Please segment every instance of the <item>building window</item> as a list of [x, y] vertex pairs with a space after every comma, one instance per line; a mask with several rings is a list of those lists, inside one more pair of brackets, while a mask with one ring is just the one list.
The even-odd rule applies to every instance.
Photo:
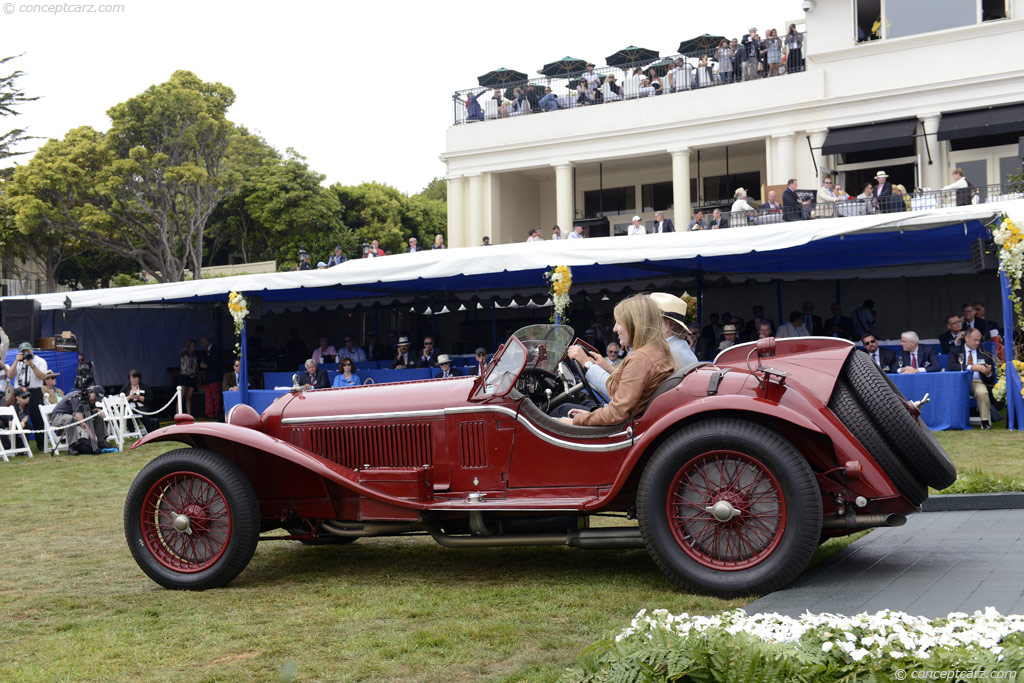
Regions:
[[672, 182], [662, 182], [653, 184], [643, 185], [641, 189], [643, 211], [647, 212], [667, 210], [673, 208], [673, 186]]
[[857, 0], [855, 30], [857, 43], [884, 38], [897, 38], [964, 26], [974, 25], [980, 22], [998, 20], [1007, 18], [1006, 0]]
[[751, 197], [758, 197], [760, 193], [760, 172], [755, 172], [713, 176], [707, 176], [703, 178], [703, 204], [715, 204], [725, 202], [731, 202], [734, 198], [734, 193], [737, 188], [743, 187]]
[[584, 192], [584, 205], [585, 217], [591, 218], [636, 211], [635, 185], [626, 187], [609, 188]]

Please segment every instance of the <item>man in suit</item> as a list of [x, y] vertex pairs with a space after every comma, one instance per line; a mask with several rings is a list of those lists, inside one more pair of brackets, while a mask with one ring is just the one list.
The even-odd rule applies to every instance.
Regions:
[[432, 337], [428, 336], [423, 339], [423, 347], [416, 363], [417, 367], [422, 368], [429, 368], [435, 365], [438, 356], [434, 341]]
[[980, 417], [982, 421], [982, 429], [991, 429], [991, 387], [997, 382], [997, 376], [989, 354], [979, 348], [982, 340], [981, 332], [976, 329], [970, 329], [966, 334], [963, 348], [958, 348], [948, 356], [948, 371], [953, 372], [967, 371], [973, 373], [971, 388], [971, 393], [976, 400]]
[[977, 318], [974, 304], [966, 303], [962, 305], [963, 319], [963, 330], [966, 332], [972, 329], [978, 329], [982, 334], [983, 339], [989, 339], [989, 324], [983, 319]]
[[879, 348], [877, 338], [875, 334], [871, 332], [866, 332], [861, 337], [861, 342], [865, 351], [882, 371], [888, 373], [895, 371], [895, 353], [889, 349]]
[[803, 324], [806, 329], [809, 336], [821, 336], [825, 333], [821, 317], [813, 314], [814, 306], [813, 302], [809, 300], [805, 300], [802, 305], [803, 319]]
[[816, 217], [820, 218], [835, 217], [836, 213], [834, 204], [839, 197], [833, 187], [833, 179], [827, 176], [823, 180], [823, 185], [817, 190], [816, 199], [817, 206], [815, 210]]
[[305, 390], [329, 388], [330, 384], [327, 371], [322, 369], [313, 359], [308, 359], [305, 364], [305, 371], [299, 375], [298, 382], [301, 389]]
[[801, 200], [796, 192], [797, 183], [797, 179], [793, 178], [788, 181], [786, 190], [783, 193], [783, 221], [787, 221], [803, 220], [803, 206], [810, 203], [810, 200]]
[[417, 252], [421, 250], [418, 246], [418, 240], [414, 237], [410, 237], [408, 241], [409, 247], [408, 245], [407, 253], [413, 253]]
[[440, 378], [458, 377], [462, 376], [462, 371], [456, 368], [452, 368], [450, 359], [447, 354], [440, 354], [437, 358], [437, 365], [441, 370]]
[[239, 389], [240, 381], [240, 360], [236, 359], [233, 365], [233, 371], [224, 374], [222, 382], [222, 391], [236, 391]]
[[483, 347], [478, 347], [475, 351], [476, 364], [474, 367], [473, 374], [478, 376], [482, 374], [483, 370], [487, 364], [488, 358], [488, 351]]
[[[874, 189], [874, 205], [875, 209], [881, 212], [893, 212], [893, 189], [892, 185], [888, 180], [888, 175], [883, 169], [876, 173], [875, 179], [877, 184]], [[902, 202], [902, 198], [896, 200]]]
[[400, 336], [396, 343], [396, 354], [393, 362], [391, 366], [392, 369], [405, 369], [411, 367], [415, 367], [415, 360], [409, 352], [410, 346], [409, 338], [405, 336]]
[[855, 337], [852, 320], [842, 315], [840, 304], [836, 302], [831, 305], [831, 309], [832, 317], [824, 321], [822, 335], [847, 339], [853, 341]]
[[712, 218], [708, 229], [727, 229], [729, 226], [728, 219], [722, 216], [721, 208], [714, 208]]
[[999, 321], [987, 319], [985, 306], [981, 303], [976, 303], [973, 305], [975, 312], [975, 320], [984, 322], [988, 328], [988, 337], [1001, 336], [1000, 327]]
[[912, 330], [901, 333], [901, 340], [902, 350], [896, 358], [897, 373], [906, 374], [929, 372], [939, 372], [941, 368], [934, 350], [930, 347], [924, 347], [920, 346], [918, 334]]
[[954, 348], [962, 344], [965, 334], [963, 330], [963, 320], [957, 313], [947, 316], [946, 321], [947, 331], [938, 337], [940, 344], [941, 353], [948, 354], [952, 352]]
[[655, 213], [655, 222], [652, 229], [653, 233], [660, 233], [675, 232], [673, 222], [669, 219], [665, 219], [662, 212], [659, 211]]

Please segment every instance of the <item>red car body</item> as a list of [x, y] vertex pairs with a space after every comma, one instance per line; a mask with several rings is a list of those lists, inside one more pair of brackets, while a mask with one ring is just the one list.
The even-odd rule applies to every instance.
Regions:
[[[920, 503], [901, 494], [887, 473], [829, 407], [830, 396], [855, 347], [843, 339], [793, 338], [740, 345], [726, 350], [713, 362], [677, 372], [639, 416], [615, 428], [574, 427], [555, 421], [514, 385], [484, 387], [495, 378], [472, 376], [291, 393], [278, 399], [260, 416], [247, 406], [237, 406], [223, 423], [195, 423], [190, 416], [177, 416], [175, 425], [155, 431], [137, 442], [178, 441], [232, 463], [250, 484], [258, 511], [259, 534], [284, 527], [296, 541], [427, 532], [446, 546], [566, 544], [597, 548], [647, 547], [669, 576], [686, 588], [727, 595], [768, 590], [792, 581], [809, 559], [804, 538], [799, 552], [782, 563], [801, 564], [762, 577], [757, 568], [795, 533], [814, 541], [872, 526], [901, 523]], [[173, 538], [188, 516], [166, 490], [194, 469], [177, 464], [140, 488], [138, 505], [126, 510], [126, 534], [140, 565], [159, 582], [171, 588], [202, 588], [228, 582], [248, 562], [206, 582], [194, 582], [196, 576], [211, 572], [224, 559], [213, 550], [198, 555], [190, 568], [187, 545], [177, 546]], [[711, 426], [730, 444], [736, 433], [770, 434], [791, 446], [808, 465], [814, 489], [797, 501], [785, 469], [752, 446], [705, 447], [694, 455], [677, 457], [680, 463], [699, 461], [699, 466], [664, 464], [675, 488], [638, 510], [638, 501], [659, 482], [643, 475], [662, 451], [705, 439]], [[586, 516], [600, 512], [641, 518], [640, 526], [586, 529]], [[514, 336], [487, 367], [493, 373], [505, 354], [528, 353]], [[661, 540], [643, 517], [660, 517], [663, 509], [670, 522]], [[689, 514], [673, 502], [694, 495], [708, 499]], [[664, 566], [695, 561], [694, 575]], [[810, 519], [797, 529], [789, 520], [798, 515]], [[218, 484], [214, 476], [201, 470], [195, 477]], [[221, 532], [211, 544], [229, 546]], [[916, 407], [900, 400], [916, 421]], [[685, 552], [676, 553], [671, 540], [670, 532]], [[198, 535], [193, 521], [186, 544]], [[725, 541], [700, 540], [721, 535]], [[679, 557], [664, 562], [666, 552]]]

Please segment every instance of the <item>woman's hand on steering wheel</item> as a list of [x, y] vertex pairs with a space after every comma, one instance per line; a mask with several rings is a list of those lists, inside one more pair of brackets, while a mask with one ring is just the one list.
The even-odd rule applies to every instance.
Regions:
[[[581, 383], [589, 396], [599, 405], [603, 402], [597, 393], [594, 391], [586, 377], [586, 371], [584, 367], [585, 362], [592, 359], [587, 357], [587, 353], [584, 347], [579, 343], [572, 345], [567, 351], [567, 356], [571, 363], [575, 372], [579, 375]], [[584, 360], [582, 362], [577, 358], [581, 356]]]

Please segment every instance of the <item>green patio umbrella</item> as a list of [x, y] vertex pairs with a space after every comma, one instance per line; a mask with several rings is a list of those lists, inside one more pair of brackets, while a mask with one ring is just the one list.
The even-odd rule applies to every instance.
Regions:
[[550, 77], [567, 75], [568, 74], [576, 74], [585, 70], [588, 61], [567, 56], [545, 65], [538, 73]]
[[478, 77], [479, 86], [486, 87], [501, 86], [509, 83], [526, 81], [528, 77], [525, 73], [501, 67]]
[[673, 64], [673, 60], [669, 58], [665, 58], [661, 60], [648, 65], [644, 70], [645, 76], [650, 70], [654, 70], [658, 76], [665, 76]]
[[720, 35], [704, 34], [681, 42], [678, 49], [678, 54], [684, 54], [705, 51], [710, 49], [717, 48], [725, 37]]
[[629, 47], [619, 50], [606, 58], [606, 62], [608, 66], [643, 66], [656, 60], [659, 58], [659, 52], [645, 48], [634, 46]]

